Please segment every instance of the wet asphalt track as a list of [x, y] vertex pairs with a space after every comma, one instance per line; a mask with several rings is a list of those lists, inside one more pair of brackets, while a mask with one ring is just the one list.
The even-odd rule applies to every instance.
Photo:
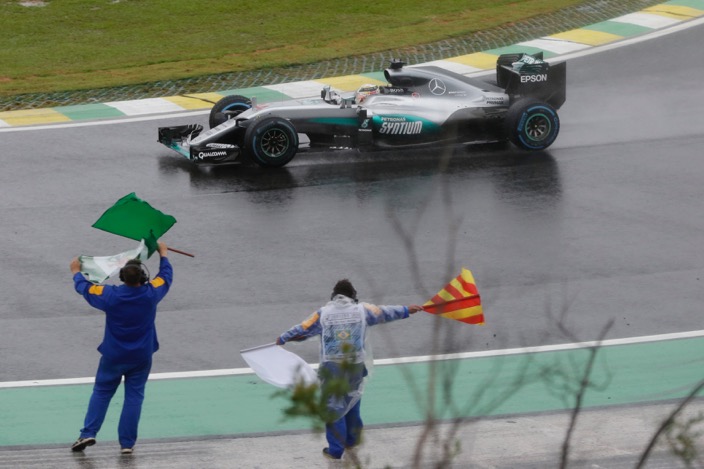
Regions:
[[[375, 331], [374, 358], [505, 348], [597, 339], [610, 320], [614, 322], [605, 338], [630, 337], [702, 329], [704, 196], [704, 90], [701, 85], [703, 25], [673, 35], [568, 61], [568, 100], [560, 112], [563, 130], [547, 153], [527, 154], [510, 147], [438, 149], [398, 153], [360, 154], [351, 151], [299, 156], [287, 167], [276, 171], [242, 167], [198, 168], [155, 142], [157, 126], [206, 121], [205, 116], [100, 126], [0, 133], [2, 144], [0, 278], [0, 381], [93, 376], [103, 324], [102, 314], [89, 308], [73, 290], [68, 263], [77, 254], [108, 255], [132, 248], [134, 242], [90, 228], [92, 223], [120, 197], [133, 192], [179, 221], [162, 240], [197, 256], [193, 259], [171, 254], [176, 276], [173, 290], [161, 306], [158, 326], [162, 347], [155, 359], [154, 373], [245, 367], [238, 350], [266, 343], [324, 302], [337, 278], [350, 277], [363, 299], [379, 303], [423, 303], [464, 266], [473, 270], [485, 307], [487, 326], [474, 328], [445, 320], [441, 348], [432, 348], [433, 317], [425, 314]], [[294, 350], [310, 361], [317, 361], [317, 348], [312, 344]]]

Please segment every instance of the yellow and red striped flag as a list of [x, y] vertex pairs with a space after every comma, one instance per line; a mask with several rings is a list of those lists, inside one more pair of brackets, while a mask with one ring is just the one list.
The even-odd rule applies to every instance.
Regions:
[[423, 305], [424, 311], [434, 314], [470, 324], [484, 325], [484, 317], [481, 303], [481, 299], [477, 290], [474, 278], [470, 270], [462, 268], [461, 273], [441, 290], [430, 300]]

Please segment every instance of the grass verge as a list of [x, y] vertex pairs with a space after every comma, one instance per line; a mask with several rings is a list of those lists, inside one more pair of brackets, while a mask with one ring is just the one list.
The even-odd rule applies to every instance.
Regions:
[[361, 0], [343, 3], [326, 0], [239, 0], [235, 1], [189, 0], [0, 0], [0, 10], [7, 34], [0, 35], [0, 96], [101, 88], [309, 63], [406, 47], [461, 36], [552, 12], [584, 2], [580, 0], [451, 0], [421, 1]]

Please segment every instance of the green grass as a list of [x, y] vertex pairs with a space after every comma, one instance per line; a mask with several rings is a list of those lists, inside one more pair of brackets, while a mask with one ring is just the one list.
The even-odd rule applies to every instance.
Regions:
[[313, 62], [404, 47], [459, 36], [551, 12], [584, 2], [580, 0], [420, 0], [358, 0], [347, 2], [334, 2], [327, 0], [47, 0], [44, 6], [21, 6], [21, 0], [0, 0], [0, 12], [3, 28], [0, 43], [0, 97], [25, 93], [75, 90], [144, 83]]

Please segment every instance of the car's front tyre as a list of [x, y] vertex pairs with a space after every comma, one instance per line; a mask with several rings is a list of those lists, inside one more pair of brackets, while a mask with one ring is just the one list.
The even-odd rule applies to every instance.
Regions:
[[298, 149], [299, 142], [296, 130], [292, 123], [285, 119], [277, 117], [266, 117], [251, 123], [247, 129], [244, 139], [245, 153], [257, 164], [264, 167], [282, 167], [292, 160]]
[[250, 99], [246, 97], [238, 95], [231, 95], [224, 97], [215, 103], [209, 115], [209, 123], [210, 129], [220, 124], [253, 107]]
[[509, 109], [506, 116], [506, 130], [510, 141], [520, 148], [534, 151], [546, 149], [556, 140], [560, 127], [560, 121], [555, 109], [549, 104], [534, 98], [527, 98], [516, 102]]

